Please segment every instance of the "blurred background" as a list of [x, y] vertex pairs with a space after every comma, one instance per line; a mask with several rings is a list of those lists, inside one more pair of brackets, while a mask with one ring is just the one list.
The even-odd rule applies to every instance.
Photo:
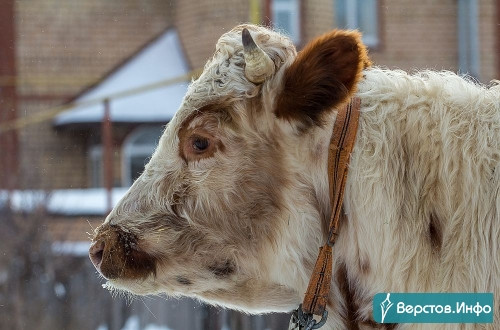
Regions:
[[334, 28], [360, 29], [374, 64], [411, 71], [421, 69], [450, 70], [468, 75], [485, 84], [500, 77], [500, 0], [319, 0], [311, 1], [289, 0], [147, 0], [143, 1], [127, 0], [0, 0], [0, 329], [96, 329], [100, 330], [171, 329], [287, 329], [288, 316], [284, 314], [250, 316], [207, 306], [189, 299], [167, 299], [160, 297], [112, 297], [102, 284], [87, 256], [90, 234], [140, 173], [155, 147], [162, 130], [178, 108], [190, 80], [195, 77], [213, 52], [218, 37], [239, 23], [248, 22], [272, 26], [289, 35], [299, 49], [316, 36]]

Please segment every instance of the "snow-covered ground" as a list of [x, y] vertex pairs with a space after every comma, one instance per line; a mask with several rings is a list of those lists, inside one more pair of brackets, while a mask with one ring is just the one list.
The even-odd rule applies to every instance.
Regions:
[[[140, 321], [138, 316], [131, 316], [126, 322], [124, 326], [121, 330], [174, 330], [172, 329], [167, 327], [154, 324], [149, 324], [147, 325], [143, 328], [140, 327]], [[100, 325], [96, 330], [108, 330], [108, 327], [104, 325]]]
[[[92, 188], [90, 189], [69, 189], [55, 190], [48, 192], [40, 190], [16, 190], [11, 192], [10, 197], [8, 191], [4, 190], [0, 190], [0, 207], [5, 206], [10, 200], [11, 208], [17, 212], [31, 212], [39, 208], [45, 208], [49, 213], [54, 214], [73, 216], [76, 215], [105, 215], [107, 211], [107, 191], [103, 188]], [[113, 206], [123, 197], [128, 189], [127, 187], [121, 188], [112, 188], [112, 202]]]

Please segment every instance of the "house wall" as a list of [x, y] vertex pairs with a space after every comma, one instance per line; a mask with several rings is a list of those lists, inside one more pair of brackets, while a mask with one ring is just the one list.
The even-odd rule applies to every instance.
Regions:
[[496, 0], [482, 0], [477, 2], [479, 3], [479, 34], [480, 38], [479, 42], [480, 46], [481, 81], [487, 83], [493, 79], [500, 79], [500, 1]]
[[186, 52], [188, 62], [193, 69], [202, 67], [215, 50], [215, 45], [219, 37], [224, 33], [228, 31], [236, 25], [243, 23], [248, 22], [250, 13], [249, 1], [216, 0], [206, 1], [200, 1], [189, 0], [185, 1], [178, 1], [176, 7], [174, 19], [174, 25], [178, 28], [180, 39]]
[[403, 0], [399, 1], [393, 0], [382, 0], [379, 8], [381, 43], [379, 47], [369, 53], [376, 64], [405, 70], [428, 69], [443, 70], [443, 69], [456, 71], [458, 63], [457, 50], [457, 9], [456, 0], [447, 0], [439, 1], [425, 0], [419, 1]]
[[301, 6], [302, 12], [301, 16], [302, 18], [302, 45], [303, 45], [315, 37], [335, 28], [334, 9], [334, 1], [330, 0], [319, 0], [317, 1], [303, 1]]
[[[425, 69], [458, 71], [457, 0], [434, 1], [430, 0], [417, 1], [407, 0], [380, 0], [378, 8], [380, 45], [369, 50], [374, 64], [411, 71]], [[226, 0], [211, 1], [209, 6], [192, 1], [182, 1], [177, 5], [174, 21], [179, 30], [186, 53], [192, 68], [202, 67], [213, 52], [215, 44], [219, 36], [234, 26], [247, 20], [249, 16], [248, 1], [235, 2]], [[498, 78], [498, 54], [496, 46], [499, 30], [496, 16], [498, 1], [494, 0], [478, 0], [479, 10], [480, 63], [480, 80], [487, 83], [492, 79]], [[334, 0], [301, 1], [301, 42], [299, 48], [315, 37], [336, 27], [334, 13]], [[265, 0], [260, 7], [264, 10]], [[265, 21], [263, 13], [261, 21]]]
[[[381, 45], [376, 49], [371, 50], [370, 55], [375, 64], [395, 68], [411, 71], [425, 69], [445, 70], [458, 71], [457, 0], [451, 0], [434, 1], [430, 0], [417, 1], [407, 0], [380, 0], [380, 19]], [[478, 5], [479, 16], [478, 20], [479, 28], [480, 81], [487, 83], [491, 80], [499, 78], [498, 60], [500, 56], [495, 40], [500, 32], [497, 17], [499, 2], [495, 0], [479, 0]]]
[[[90, 0], [82, 1], [26, 0], [16, 1], [15, 10], [17, 45], [17, 66], [18, 82], [17, 87], [19, 116], [29, 116], [62, 103], [97, 81], [106, 73], [133, 53], [171, 24], [172, 2], [160, 0], [143, 1], [123, 0]], [[87, 164], [87, 147], [85, 138], [79, 130], [74, 133], [54, 130], [50, 120], [29, 126], [19, 131], [20, 159], [21, 166], [19, 187], [47, 189], [87, 187], [89, 182]]]
[[[392, 68], [397, 68], [409, 71], [428, 69], [457, 71], [458, 67], [457, 4], [456, 0], [435, 1], [431, 0], [415, 1], [409, 0], [380, 0], [378, 8], [380, 44], [370, 50], [370, 55], [375, 64]], [[500, 56], [497, 42], [500, 33], [498, 13], [499, 0], [479, 0], [478, 5], [479, 15], [480, 75], [480, 80], [486, 84], [493, 79], [499, 79], [500, 72], [499, 61]], [[311, 2], [307, 1], [302, 2], [303, 17], [302, 26], [303, 43], [335, 27], [335, 11], [334, 0], [319, 0]]]
[[[0, 2], [0, 102], [0, 124], [16, 119], [17, 115], [17, 104], [15, 80], [16, 71], [15, 36], [15, 24], [13, 16], [15, 3], [13, 0], [4, 0]], [[0, 133], [0, 173], [9, 173], [9, 175], [0, 175], [0, 189], [14, 189], [18, 173], [18, 135], [16, 131], [10, 131], [8, 132]]]
[[[50, 120], [42, 123], [30, 126], [19, 130], [20, 149], [19, 153], [21, 158], [19, 187], [23, 189], [44, 189], [49, 190], [59, 188], [78, 188], [83, 187], [86, 179], [86, 135], [81, 132], [73, 134], [66, 134], [62, 132], [53, 130]], [[24, 116], [34, 115], [58, 104], [58, 100], [28, 100], [20, 98], [20, 113]]]

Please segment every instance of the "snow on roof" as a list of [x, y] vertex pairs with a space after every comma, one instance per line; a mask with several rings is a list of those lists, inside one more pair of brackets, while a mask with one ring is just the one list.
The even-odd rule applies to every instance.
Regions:
[[[103, 98], [121, 92], [185, 75], [188, 71], [188, 66], [186, 62], [176, 30], [171, 28], [145, 47], [134, 56], [113, 72], [102, 81], [76, 98], [75, 103], [80, 103]], [[179, 82], [165, 87], [161, 87], [137, 94], [115, 99], [110, 101], [110, 114], [112, 122], [168, 122], [178, 109], [187, 90], [188, 82]], [[55, 117], [54, 122], [56, 126], [79, 123], [96, 123], [102, 121], [104, 110], [103, 104], [95, 105], [80, 105], [62, 113]]]
[[[10, 204], [13, 211], [20, 212], [31, 212], [39, 208], [45, 208], [49, 213], [69, 216], [86, 215], [92, 215], [99, 216], [107, 214], [106, 201], [107, 203], [107, 191], [103, 188], [93, 188], [91, 189], [70, 189], [54, 190], [50, 192], [46, 192], [39, 190], [34, 190], [12, 191], [10, 195]], [[123, 197], [128, 189], [126, 186], [122, 188], [113, 188], [112, 193], [112, 201], [113, 207]], [[9, 200], [9, 195], [8, 191], [0, 190], [0, 207], [6, 205]]]

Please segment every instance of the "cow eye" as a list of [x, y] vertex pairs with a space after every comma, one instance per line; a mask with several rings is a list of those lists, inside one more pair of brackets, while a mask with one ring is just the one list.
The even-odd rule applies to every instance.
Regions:
[[195, 137], [193, 140], [192, 145], [194, 150], [198, 152], [202, 152], [206, 150], [209, 146], [209, 141], [207, 138], [201, 137]]
[[220, 142], [207, 132], [197, 132], [192, 134], [183, 142], [182, 147], [182, 152], [181, 156], [187, 161], [194, 161], [206, 158], [212, 157], [216, 151], [217, 147]]

